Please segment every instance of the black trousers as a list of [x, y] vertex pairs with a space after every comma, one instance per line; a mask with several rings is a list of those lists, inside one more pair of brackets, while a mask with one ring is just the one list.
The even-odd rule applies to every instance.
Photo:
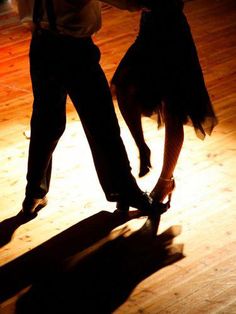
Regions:
[[26, 196], [40, 198], [46, 195], [49, 189], [52, 165], [52, 156], [58, 142], [65, 129], [66, 121], [66, 97], [69, 95], [78, 113], [90, 146], [97, 174], [107, 200], [112, 201], [128, 198], [129, 193], [139, 190], [136, 182], [131, 173], [131, 169], [125, 148], [120, 135], [120, 131], [109, 88], [105, 75], [99, 64], [100, 58], [100, 51], [90, 38], [76, 38], [54, 34], [47, 30], [37, 30], [33, 33], [30, 48], [30, 69], [34, 99], [31, 121], [31, 136], [29, 148]]

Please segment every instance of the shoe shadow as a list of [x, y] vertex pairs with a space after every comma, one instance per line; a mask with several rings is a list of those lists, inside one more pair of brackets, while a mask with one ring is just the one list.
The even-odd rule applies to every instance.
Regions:
[[57, 313], [97, 313], [102, 314], [111, 313], [125, 301], [138, 283], [158, 270], [183, 258], [183, 244], [173, 244], [174, 238], [181, 232], [179, 226], [171, 227], [160, 235], [156, 235], [160, 220], [160, 216], [146, 217], [125, 216], [119, 213], [110, 213], [103, 211], [79, 223], [46, 242], [42, 245], [27, 253], [5, 266], [0, 272], [0, 281], [4, 283], [1, 295], [6, 299], [28, 286], [28, 290], [20, 295], [16, 303], [16, 313], [20, 314]]
[[21, 225], [26, 223], [32, 219], [35, 218], [36, 215], [29, 217], [25, 217], [23, 213], [20, 211], [18, 214], [12, 217], [6, 219], [0, 222], [0, 247], [2, 247], [11, 241], [13, 235], [17, 228], [19, 228]]

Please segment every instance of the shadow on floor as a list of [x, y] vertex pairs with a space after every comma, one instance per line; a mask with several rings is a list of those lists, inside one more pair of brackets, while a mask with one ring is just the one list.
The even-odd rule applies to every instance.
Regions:
[[102, 314], [111, 313], [125, 301], [138, 283], [164, 266], [169, 265], [183, 258], [183, 245], [173, 244], [173, 240], [180, 232], [180, 227], [176, 226], [170, 228], [163, 233], [156, 236], [160, 220], [160, 216], [144, 217], [138, 217], [135, 213], [128, 215], [103, 211], [82, 221], [49, 240], [38, 247], [2, 267], [0, 271], [0, 282], [5, 284], [0, 286], [0, 301], [4, 301], [29, 285], [29, 289], [25, 292], [20, 294], [16, 303], [16, 313], [21, 314], [91, 313]]
[[11, 217], [4, 220], [0, 222], [0, 248], [2, 247], [11, 241], [14, 233], [20, 226], [26, 223], [32, 219], [36, 217], [36, 215], [35, 215], [31, 217], [24, 217], [24, 216], [21, 211], [16, 215]]

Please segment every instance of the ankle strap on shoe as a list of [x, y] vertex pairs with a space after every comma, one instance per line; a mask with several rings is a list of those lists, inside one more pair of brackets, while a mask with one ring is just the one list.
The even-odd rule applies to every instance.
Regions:
[[164, 178], [160, 176], [159, 179], [159, 180], [167, 182], [170, 182], [174, 181], [174, 177], [173, 176], [169, 179]]

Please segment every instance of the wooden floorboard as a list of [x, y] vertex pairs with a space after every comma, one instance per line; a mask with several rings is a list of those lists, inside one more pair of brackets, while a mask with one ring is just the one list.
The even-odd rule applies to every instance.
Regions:
[[[98, 302], [98, 295], [103, 301], [105, 285], [101, 283], [100, 296], [98, 278], [108, 284], [112, 293], [107, 296], [107, 307], [113, 296], [112, 312], [119, 314], [143, 313], [148, 314], [166, 313], [177, 314], [187, 313], [192, 314], [205, 313], [232, 314], [236, 313], [236, 162], [236, 0], [186, 0], [185, 12], [190, 24], [197, 47], [206, 82], [219, 122], [212, 135], [203, 141], [199, 140], [191, 127], [185, 126], [185, 140], [176, 171], [176, 189], [173, 195], [172, 207], [161, 219], [158, 229], [158, 235], [171, 226], [181, 226], [183, 232], [177, 237], [173, 236], [174, 243], [184, 245], [184, 258], [172, 254], [181, 247], [172, 248], [168, 253], [177, 258], [176, 262], [168, 260], [158, 255], [161, 240], [150, 238], [150, 232], [156, 229], [148, 225], [149, 221], [130, 237], [126, 238], [122, 228], [122, 241], [113, 238], [114, 230], [106, 239], [101, 236], [105, 221], [92, 225], [88, 222], [87, 227], [95, 237], [92, 242], [88, 242], [89, 236], [85, 235], [79, 242], [86, 246], [85, 251], [79, 250], [74, 258], [84, 256], [82, 253], [94, 252], [82, 266], [79, 262], [75, 277], [79, 293], [83, 291], [77, 275], [84, 271], [83, 283], [92, 290], [87, 302]], [[73, 229], [75, 239], [80, 234], [79, 223], [86, 227], [87, 219], [93, 220], [100, 216], [100, 211], [113, 219], [114, 227], [121, 221], [112, 215], [115, 205], [106, 201], [97, 179], [88, 145], [79, 119], [69, 99], [67, 109], [67, 128], [60, 141], [54, 155], [53, 173], [48, 206], [41, 211], [35, 219], [24, 222], [17, 217], [24, 195], [27, 155], [29, 141], [23, 133], [29, 129], [32, 101], [31, 85], [29, 75], [28, 52], [30, 35], [19, 22], [17, 16], [6, 2], [0, 5], [0, 168], [0, 276], [6, 280], [0, 283], [1, 314], [14, 313], [15, 302], [20, 296], [14, 293], [11, 299], [4, 298], [4, 288], [8, 277], [1, 276], [12, 265], [21, 265], [26, 258], [29, 268], [34, 267], [33, 254], [46, 247], [57, 248], [55, 242]], [[103, 9], [103, 27], [94, 37], [102, 52], [101, 63], [109, 81], [120, 59], [134, 39], [138, 31], [139, 13], [122, 11], [104, 4]], [[138, 159], [136, 147], [121, 117], [114, 100], [122, 134], [135, 175], [140, 186], [149, 192], [155, 183], [161, 169], [164, 129], [157, 130], [155, 119], [143, 118], [143, 123], [146, 140], [152, 151], [152, 171], [144, 178], [138, 179]], [[13, 274], [9, 270], [9, 281], [14, 287], [20, 279], [20, 269], [14, 268]], [[74, 297], [65, 301], [78, 307], [74, 313], [82, 313], [82, 303]], [[158, 258], [164, 263], [165, 259], [167, 264], [158, 268]], [[146, 220], [134, 219], [132, 223], [136, 224]], [[78, 243], [68, 242], [75, 249]], [[119, 274], [123, 280], [123, 285], [118, 281]], [[106, 243], [100, 253], [100, 244]], [[109, 270], [103, 267], [103, 259]], [[16, 277], [16, 281], [12, 280], [12, 274]], [[25, 288], [23, 283], [18, 290]]]

